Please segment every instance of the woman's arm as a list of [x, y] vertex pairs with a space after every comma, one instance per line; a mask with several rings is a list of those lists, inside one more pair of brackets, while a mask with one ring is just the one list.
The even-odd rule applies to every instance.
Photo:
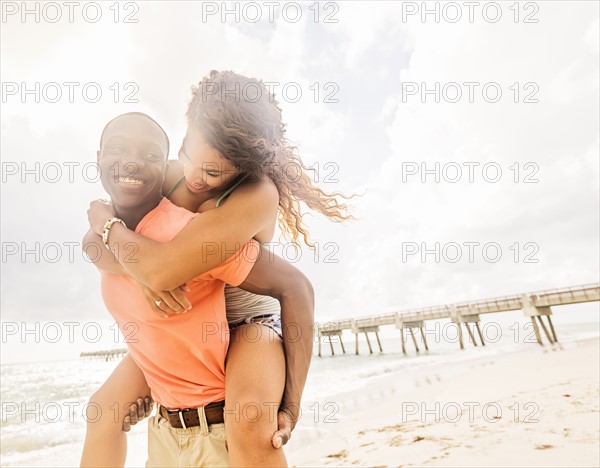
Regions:
[[[190, 221], [186, 227], [170, 242], [163, 243], [152, 240], [140, 235], [118, 223], [111, 228], [109, 240], [111, 247], [118, 246], [135, 245], [134, 262], [131, 253], [119, 248], [111, 248], [122, 266], [132, 277], [156, 291], [171, 290], [191, 279], [209, 271], [230, 257], [259, 232], [272, 224], [277, 215], [279, 200], [277, 189], [269, 179], [241, 186], [232, 193], [225, 204], [217, 209], [208, 211]], [[101, 231], [102, 225], [110, 216], [101, 216], [98, 222], [93, 222], [92, 229], [96, 232]]]
[[298, 419], [301, 399], [312, 357], [313, 345], [314, 305], [314, 293], [312, 285], [303, 273], [295, 267], [276, 255], [263, 248], [258, 259], [244, 282], [238, 287], [256, 294], [267, 295], [277, 298], [280, 302], [286, 367], [285, 389], [281, 408], [292, 418], [292, 429]]
[[103, 243], [101, 236], [95, 233], [90, 229], [83, 238], [82, 245], [83, 252], [87, 255], [90, 260], [99, 270], [121, 275], [127, 275], [127, 271], [122, 267], [118, 260], [111, 251], [108, 250]]
[[[155, 291], [136, 280], [137, 287], [139, 287], [146, 301], [152, 310], [158, 315], [166, 319], [169, 314], [176, 314], [183, 313], [191, 308], [191, 304], [184, 293], [189, 292], [189, 288], [184, 284], [173, 290]], [[107, 249], [103, 243], [102, 238], [90, 229], [83, 238], [82, 249], [99, 270], [119, 275], [129, 276], [128, 272], [121, 264], [112, 252]]]

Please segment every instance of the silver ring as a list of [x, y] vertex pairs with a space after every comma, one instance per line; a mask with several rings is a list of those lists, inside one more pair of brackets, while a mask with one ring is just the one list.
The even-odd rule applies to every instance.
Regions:
[[155, 305], [160, 306], [160, 305], [162, 302], [162, 300], [157, 300], [159, 301], [154, 301]]

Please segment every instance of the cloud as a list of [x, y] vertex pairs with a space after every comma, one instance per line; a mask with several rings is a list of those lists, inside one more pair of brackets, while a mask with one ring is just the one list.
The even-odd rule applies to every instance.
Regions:
[[[593, 7], [580, 9], [565, 22], [561, 6], [544, 4], [544, 21], [534, 25], [503, 23], [492, 27], [488, 24], [414, 24], [408, 27], [414, 48], [407, 68], [402, 71], [402, 81], [433, 89], [434, 83], [465, 82], [498, 83], [506, 98], [493, 105], [476, 93], [475, 102], [436, 102], [433, 95], [405, 97], [398, 95], [388, 103], [388, 113], [396, 102], [394, 120], [386, 129], [392, 152], [379, 169], [371, 172], [367, 187], [371, 190], [360, 205], [364, 221], [357, 225], [356, 249], [345, 275], [335, 280], [352, 291], [358, 291], [345, 315], [350, 316], [359, 311], [372, 312], [389, 307], [415, 307], [598, 280], [598, 57], [589, 38], [598, 13]], [[432, 250], [436, 242], [448, 246], [454, 242], [498, 243], [503, 249], [502, 260], [495, 264], [477, 255], [475, 262], [463, 261], [454, 264], [448, 261], [436, 262], [430, 253], [423, 264], [415, 254], [407, 264], [401, 260], [402, 247], [411, 242]], [[432, 171], [439, 162], [441, 173], [457, 164], [463, 168], [463, 176], [458, 183], [449, 182], [455, 172], [436, 182], [432, 173], [421, 183], [421, 172], [403, 182], [409, 163]], [[539, 87], [538, 104], [514, 103], [510, 85], [534, 82]], [[497, 183], [486, 182], [481, 168], [487, 163], [501, 168], [503, 176]], [[478, 164], [473, 184], [468, 181], [466, 162]], [[571, 32], [567, 37], [555, 34], [556, 25], [562, 24]], [[536, 172], [537, 183], [523, 183], [525, 177]], [[537, 259], [539, 263], [524, 263], [524, 259]], [[344, 295], [340, 287], [338, 303]]]
[[[2, 26], [2, 81], [23, 82], [98, 82], [105, 96], [95, 105], [79, 98], [73, 103], [25, 103], [13, 98], [2, 107], [2, 161], [20, 164], [92, 162], [103, 124], [118, 113], [135, 110], [148, 111], [164, 125], [176, 150], [185, 131], [184, 116], [191, 86], [212, 69], [231, 69], [278, 84], [277, 90], [290, 136], [308, 165], [319, 164], [318, 182], [326, 191], [367, 192], [351, 201], [358, 220], [345, 225], [333, 224], [318, 216], [307, 216], [312, 238], [319, 242], [316, 254], [305, 248], [296, 263], [311, 278], [317, 293], [318, 321], [597, 280], [598, 274], [598, 6], [582, 3], [575, 8], [547, 1], [539, 11], [539, 23], [516, 23], [505, 19], [493, 25], [476, 16], [475, 23], [421, 22], [416, 17], [402, 22], [402, 4], [340, 3], [335, 23], [309, 20], [312, 11], [305, 7], [302, 22], [271, 21], [224, 23], [212, 17], [203, 23], [201, 4], [183, 3], [176, 10], [154, 1], [141, 4], [137, 24], [110, 23], [61, 25], [12, 23]], [[97, 272], [80, 257], [75, 263], [23, 263], [13, 256], [2, 264], [2, 306], [4, 318], [107, 317], [100, 299]], [[100, 186], [86, 181], [79, 170], [74, 182], [21, 182], [18, 174], [2, 184], [2, 242], [78, 242], [87, 225], [85, 211], [90, 199], [104, 196]], [[401, 255], [408, 242], [445, 245], [468, 242], [499, 243], [504, 251], [501, 261], [447, 262], [419, 262], [416, 254], [405, 261]], [[403, 95], [402, 83], [461, 83], [479, 81], [473, 104], [465, 99], [454, 104]], [[421, 182], [419, 174], [402, 181], [409, 162], [432, 169], [437, 161], [450, 172], [455, 162], [464, 170], [460, 182]], [[499, 103], [488, 103], [480, 96], [484, 83], [498, 83], [504, 93]], [[502, 179], [496, 183], [485, 182], [481, 168], [488, 163], [502, 168]], [[281, 94], [285, 83], [301, 86], [303, 98], [296, 103]], [[122, 103], [128, 82], [137, 84], [137, 103]], [[466, 182], [466, 163], [477, 163], [474, 183]], [[121, 102], [115, 103], [111, 84], [118, 83]], [[522, 263], [537, 248], [538, 263]], [[527, 104], [522, 101], [534, 91], [539, 103]], [[540, 181], [528, 184], [522, 181], [527, 175]], [[330, 93], [339, 102], [325, 102]], [[513, 103], [516, 88], [520, 102]]]

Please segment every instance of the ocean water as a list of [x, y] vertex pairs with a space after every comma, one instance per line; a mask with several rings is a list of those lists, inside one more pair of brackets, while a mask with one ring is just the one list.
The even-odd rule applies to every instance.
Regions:
[[[409, 378], [400, 379], [396, 390], [409, 392], [419, 378], [426, 378], [431, 374], [442, 376], [460, 371], [461, 365], [477, 360], [538, 347], [530, 320], [523, 317], [511, 322], [499, 323], [488, 320], [484, 316], [480, 327], [486, 342], [486, 346], [481, 346], [477, 333], [472, 327], [478, 346], [473, 346], [466, 331], [462, 331], [465, 350], [461, 350], [455, 325], [448, 322], [426, 323], [425, 335], [429, 349], [426, 352], [419, 332], [414, 332], [420, 352], [416, 352], [410, 335], [405, 336], [406, 355], [402, 354], [400, 332], [388, 326], [387, 336], [381, 339], [383, 352], [380, 352], [374, 334], [369, 334], [373, 353], [369, 354], [368, 345], [363, 335], [359, 335], [359, 355], [355, 355], [354, 335], [347, 334], [342, 337], [347, 354], [342, 354], [341, 346], [336, 338], [332, 337], [335, 355], [332, 356], [329, 343], [325, 338], [322, 344], [322, 358], [314, 357], [304, 393], [304, 400], [317, 401], [325, 397], [359, 389], [367, 385], [371, 379], [384, 375], [397, 373]], [[600, 325], [597, 321], [590, 322], [572, 323], [564, 322], [564, 318], [552, 317], [560, 346], [569, 346], [577, 341], [598, 336], [600, 332]], [[540, 329], [545, 344], [549, 347], [545, 336]]]
[[[331, 356], [328, 341], [323, 341], [321, 358], [314, 356], [304, 396], [303, 414], [311, 416], [300, 420], [298, 432], [314, 427], [319, 421], [312, 421], [317, 402], [321, 410], [343, 419], [343, 412], [336, 415], [335, 404], [344, 400], [339, 396], [364, 388], [382, 376], [397, 375], [394, 386], [388, 391], [408, 391], [426, 382], [430, 384], [477, 360], [540, 348], [534, 340], [531, 327], [524, 317], [514, 324], [488, 325], [483, 330], [488, 342], [485, 347], [472, 345], [465, 334], [465, 350], [461, 351], [452, 325], [428, 325], [426, 331], [430, 350], [426, 353], [419, 336], [417, 338], [421, 352], [416, 354], [410, 336], [406, 343], [408, 355], [402, 355], [399, 332], [391, 327], [382, 336], [383, 353], [380, 352], [374, 335], [370, 335], [374, 353], [369, 355], [366, 341], [361, 336], [359, 356], [354, 354], [354, 335], [343, 336], [347, 354], [342, 354], [340, 344], [334, 339], [335, 356]], [[0, 452], [2, 466], [77, 466], [85, 433], [85, 405], [93, 391], [104, 381], [114, 368], [118, 361], [86, 360], [77, 359], [64, 361], [2, 364], [0, 390], [2, 402]], [[555, 318], [555, 325], [561, 347], [574, 346], [577, 341], [599, 336], [598, 322], [586, 323], [563, 323]], [[145, 458], [145, 425], [141, 424], [133, 430], [130, 450], [135, 452], [128, 459], [128, 466], [142, 465]], [[360, 391], [371, 399], [385, 398], [385, 394], [375, 395]], [[346, 400], [345, 409], [351, 408]]]
[[[84, 406], [92, 392], [108, 377], [117, 362], [111, 362], [74, 360], [66, 361], [8, 364], [2, 365], [0, 391], [2, 398], [2, 411], [0, 448], [2, 466], [29, 466], [31, 461], [41, 457], [48, 449], [66, 447], [72, 451], [72, 443], [82, 443], [85, 432]], [[47, 460], [46, 466], [54, 465], [54, 460]], [[77, 464], [79, 455], [74, 460]]]

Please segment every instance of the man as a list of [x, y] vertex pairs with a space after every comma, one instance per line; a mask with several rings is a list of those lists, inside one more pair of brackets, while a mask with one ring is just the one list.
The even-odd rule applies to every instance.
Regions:
[[[102, 271], [102, 291], [105, 304], [119, 325], [125, 337], [131, 336], [129, 343], [130, 355], [143, 373], [161, 410], [149, 422], [149, 457], [147, 466], [227, 466], [223, 412], [225, 389], [225, 361], [229, 339], [223, 292], [224, 283], [237, 285], [249, 291], [276, 296], [284, 289], [295, 289], [299, 292], [292, 300], [312, 316], [313, 299], [311, 288], [302, 288], [298, 281], [308, 281], [291, 266], [279, 259], [260, 254], [258, 243], [252, 240], [219, 266], [188, 282], [191, 310], [167, 319], [157, 316], [145, 300], [136, 281], [126, 275], [128, 266], [115, 263], [113, 255], [105, 248], [131, 250], [130, 261], [135, 262], [135, 246], [110, 243], [110, 230], [115, 223], [123, 223], [140, 234], [160, 242], [166, 242], [173, 238], [196, 214], [174, 205], [162, 195], [169, 141], [160, 125], [144, 114], [132, 113], [116, 117], [104, 129], [98, 158], [102, 184], [110, 196], [117, 218], [106, 224], [103, 240], [95, 239], [98, 254], [92, 259]], [[96, 235], [87, 235], [88, 241]]]

